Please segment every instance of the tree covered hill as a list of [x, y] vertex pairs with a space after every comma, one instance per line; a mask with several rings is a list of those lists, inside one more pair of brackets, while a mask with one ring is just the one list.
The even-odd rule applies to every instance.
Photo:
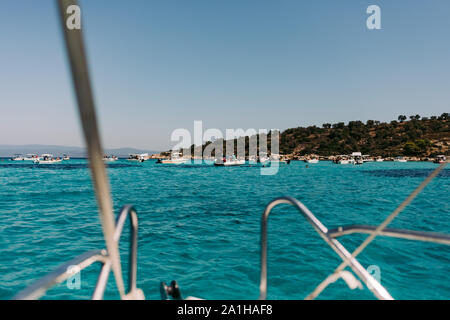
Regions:
[[[357, 151], [374, 156], [394, 157], [399, 156], [433, 157], [439, 154], [449, 155], [450, 137], [450, 118], [448, 113], [444, 113], [439, 116], [423, 117], [414, 114], [408, 118], [404, 115], [400, 115], [397, 120], [386, 123], [374, 120], [369, 120], [365, 123], [359, 121], [341, 122], [333, 124], [325, 123], [320, 127], [314, 126], [291, 128], [284, 131], [280, 134], [280, 154], [288, 155], [292, 158], [313, 154], [323, 156], [350, 154]], [[192, 144], [191, 149], [183, 150], [184, 154], [194, 154], [194, 149], [201, 148]], [[248, 156], [249, 137], [240, 137], [245, 140], [245, 151]], [[270, 151], [271, 134], [269, 131], [267, 147]], [[203, 151], [212, 142], [208, 142], [201, 147]], [[237, 154], [237, 139], [234, 140], [235, 152]], [[225, 153], [226, 141], [222, 140]], [[170, 154], [166, 151], [165, 156]]]
[[351, 121], [347, 124], [342, 122], [333, 124], [325, 123], [321, 128], [316, 126], [302, 127], [288, 129], [281, 133], [280, 154], [291, 154], [295, 156], [314, 154], [326, 156], [330, 155], [347, 154], [356, 151], [376, 156], [396, 156], [400, 155], [411, 156], [434, 156], [438, 154], [448, 154], [450, 143], [450, 119], [448, 113], [444, 113], [440, 116], [422, 117], [418, 115], [410, 116], [408, 121], [406, 116], [402, 115], [389, 123], [383, 123], [379, 121], [369, 120], [365, 123], [358, 121]]

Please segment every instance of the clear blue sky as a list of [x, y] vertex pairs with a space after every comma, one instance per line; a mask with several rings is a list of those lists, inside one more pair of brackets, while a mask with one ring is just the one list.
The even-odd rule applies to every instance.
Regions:
[[[435, 115], [450, 111], [450, 0], [421, 1], [417, 0], [377, 1], [320, 1], [192, 0], [188, 1], [124, 0], [81, 0], [82, 18], [104, 145], [108, 147], [134, 147], [159, 150], [171, 147], [170, 134], [176, 128], [193, 129], [193, 120], [202, 120], [207, 128], [285, 128], [342, 121], [371, 119], [389, 121], [401, 114]], [[0, 5], [0, 103], [1, 109], [0, 144], [57, 144], [78, 146], [83, 145], [55, 3], [49, 0], [1, 0]], [[382, 14], [382, 30], [369, 31], [366, 27], [366, 8], [371, 4], [380, 5]]]

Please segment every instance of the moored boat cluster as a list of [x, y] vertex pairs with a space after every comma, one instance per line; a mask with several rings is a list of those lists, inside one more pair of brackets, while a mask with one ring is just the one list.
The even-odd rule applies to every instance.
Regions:
[[[364, 155], [359, 152], [354, 152], [348, 155], [340, 155], [320, 156], [315, 154], [300, 156], [285, 155], [273, 154], [269, 156], [264, 156], [236, 157], [235, 154], [218, 158], [213, 157], [206, 159], [198, 158], [188, 155], [184, 155], [180, 152], [174, 152], [168, 155], [166, 154], [157, 154], [149, 155], [148, 153], [142, 154], [130, 154], [126, 160], [138, 162], [143, 162], [152, 159], [157, 159], [157, 164], [183, 164], [193, 160], [212, 160], [215, 166], [237, 166], [247, 164], [256, 164], [267, 165], [275, 161], [280, 163], [287, 164], [294, 160], [301, 161], [311, 164], [315, 164], [321, 161], [330, 161], [337, 164], [362, 164], [368, 162], [382, 162], [386, 161], [403, 162], [416, 162], [421, 161], [439, 163], [443, 163], [447, 161], [447, 155], [438, 155], [434, 157], [407, 157], [403, 156], [391, 157]], [[51, 154], [41, 154], [43, 155], [31, 154], [24, 155], [16, 154], [9, 160], [16, 161], [32, 162], [36, 164], [52, 164], [70, 160], [69, 156], [65, 154], [60, 157], [55, 157]], [[110, 155], [104, 155], [103, 160], [106, 162], [113, 162], [119, 160], [118, 156]]]
[[20, 154], [17, 154], [10, 158], [11, 161], [19, 161], [32, 162], [36, 164], [48, 164], [61, 163], [59, 162], [70, 160], [69, 156], [65, 154], [61, 157], [55, 157], [51, 154], [43, 154], [39, 156], [40, 155], [34, 154], [28, 154], [24, 156]]

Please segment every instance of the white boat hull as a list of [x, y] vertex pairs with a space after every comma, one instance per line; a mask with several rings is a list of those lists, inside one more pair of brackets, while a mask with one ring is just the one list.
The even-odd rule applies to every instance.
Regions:
[[36, 160], [38, 161], [33, 161], [37, 164], [54, 164], [62, 162], [62, 160]]
[[245, 164], [245, 160], [237, 160], [235, 161], [218, 162], [215, 162], [214, 165], [216, 166], [238, 166], [243, 165]]
[[161, 159], [159, 163], [164, 164], [182, 164], [187, 162], [187, 159], [163, 159], [162, 161]]
[[340, 160], [339, 159], [338, 164], [355, 164], [355, 161], [353, 160]]

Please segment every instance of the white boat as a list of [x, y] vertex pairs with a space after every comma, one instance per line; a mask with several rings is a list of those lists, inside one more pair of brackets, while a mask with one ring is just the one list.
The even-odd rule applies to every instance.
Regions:
[[150, 158], [148, 153], [143, 153], [145, 154], [130, 154], [127, 160], [130, 161], [134, 161], [143, 162], [149, 159]]
[[64, 158], [61, 160], [66, 161], [70, 160], [70, 158], [67, 154], [64, 154], [63, 157]]
[[340, 164], [355, 164], [355, 159], [347, 155], [339, 155], [335, 161], [335, 163]]
[[309, 159], [307, 159], [304, 161], [311, 164], [315, 164], [319, 162], [319, 159], [317, 158], [313, 158]]
[[445, 155], [438, 155], [433, 162], [436, 163], [445, 163], [447, 160]]
[[173, 152], [172, 154], [171, 152], [171, 157], [168, 159], [159, 159], [158, 158], [157, 163], [164, 164], [182, 164], [187, 162], [188, 160], [185, 158], [183, 158], [181, 153], [177, 152]]
[[374, 162], [374, 158], [369, 155], [362, 155], [362, 158], [363, 162]]
[[11, 161], [24, 161], [24, 157], [23, 156], [19, 154], [15, 154], [11, 159]]
[[364, 163], [364, 159], [362, 154], [360, 153], [362, 152], [353, 152], [351, 155], [351, 159], [353, 159], [353, 164], [359, 165]]
[[137, 154], [130, 154], [128, 158], [127, 157], [127, 161], [137, 161], [142, 162], [145, 161], [139, 158], [141, 157]]
[[146, 161], [150, 159], [150, 157], [148, 153], [142, 153], [144, 154], [140, 154], [139, 157], [144, 161]]
[[342, 159], [338, 161], [338, 164], [355, 164], [355, 160], [353, 159]]
[[378, 162], [382, 162], [385, 160], [383, 158], [379, 157], [377, 157], [375, 161]]
[[266, 160], [264, 160], [261, 162], [263, 166], [270, 165], [272, 165], [272, 163], [278, 163], [278, 165], [281, 165], [290, 164], [290, 160], [284, 158], [278, 154], [273, 154]]
[[270, 161], [270, 158], [266, 156], [263, 155], [261, 156], [262, 155], [258, 156], [257, 161], [257, 163], [266, 164]]
[[23, 161], [34, 161], [39, 159], [39, 156], [36, 154], [27, 154], [23, 159]]
[[41, 157], [35, 160], [34, 159], [34, 163], [39, 164], [53, 164], [57, 163], [62, 162], [62, 159], [58, 157], [59, 158], [54, 158], [53, 155], [49, 154], [42, 154]]
[[245, 159], [237, 159], [235, 155], [230, 156], [220, 159], [216, 159], [214, 163], [215, 166], [237, 166], [244, 165], [245, 163]]
[[187, 162], [187, 159], [183, 158], [173, 159], [174, 158], [171, 158], [167, 159], [158, 159], [157, 163], [166, 164], [182, 164]]
[[119, 158], [113, 155], [109, 157], [106, 155], [104, 155], [103, 160], [103, 161], [107, 162], [111, 162], [119, 160], [117, 159]]
[[393, 160], [396, 162], [407, 162], [407, 161], [404, 157], [400, 156], [398, 157], [397, 157]]

